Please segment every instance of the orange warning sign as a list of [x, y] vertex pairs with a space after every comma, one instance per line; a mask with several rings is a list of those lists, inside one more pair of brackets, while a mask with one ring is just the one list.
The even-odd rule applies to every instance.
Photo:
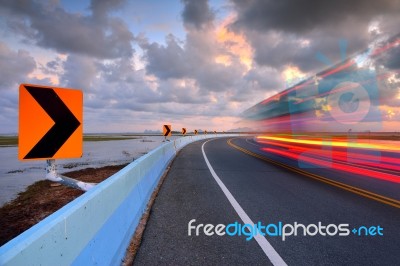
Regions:
[[63, 88], [57, 88], [38, 85], [21, 84], [19, 88], [19, 124], [18, 157], [20, 160], [37, 159], [77, 158], [82, 156], [83, 127], [82, 125], [83, 103], [83, 94], [80, 90], [76, 90]]
[[171, 136], [172, 134], [171, 125], [163, 125], [163, 136], [168, 137], [166, 136]]

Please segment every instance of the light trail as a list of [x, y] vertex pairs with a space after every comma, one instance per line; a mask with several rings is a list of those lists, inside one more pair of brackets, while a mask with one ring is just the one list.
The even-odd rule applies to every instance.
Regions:
[[356, 173], [361, 175], [370, 177], [384, 180], [396, 183], [400, 183], [400, 176], [386, 173], [375, 170], [372, 170], [358, 166], [347, 165], [333, 161], [328, 161], [314, 158], [307, 156], [301, 156], [301, 159], [299, 154], [295, 154], [290, 152], [274, 149], [268, 148], [263, 148], [264, 151], [269, 152], [293, 159], [308, 163], [325, 168], [329, 168], [342, 171], [349, 173]]
[[313, 137], [315, 138], [302, 139], [301, 136], [294, 137], [290, 136], [259, 136], [255, 140], [262, 145], [261, 150], [268, 153], [295, 160], [299, 163], [314, 165], [317, 168], [329, 168], [351, 174], [355, 174], [397, 183], [400, 183], [400, 159], [399, 148], [395, 145], [376, 143], [372, 140], [366, 140], [346, 141], [342, 138], [334, 137], [325, 139]]
[[342, 141], [331, 139], [333, 140], [323, 140], [297, 139], [269, 136], [259, 136], [258, 139], [262, 139], [279, 141], [291, 143], [304, 144], [323, 146], [341, 147], [346, 148], [369, 149], [373, 150], [386, 151], [400, 151], [400, 146], [396, 146], [387, 144], [371, 143], [372, 140], [366, 141], [357, 140], [357, 142], [347, 141]]

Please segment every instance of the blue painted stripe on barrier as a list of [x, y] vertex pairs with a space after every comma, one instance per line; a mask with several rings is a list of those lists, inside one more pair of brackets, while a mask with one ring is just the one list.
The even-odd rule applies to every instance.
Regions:
[[[163, 157], [159, 158], [159, 161], [154, 163], [149, 167], [150, 171], [147, 175], [142, 178], [129, 197], [124, 201], [105, 225], [96, 235], [91, 242], [82, 252], [74, 262], [75, 265], [87, 265], [88, 263], [101, 265], [120, 264], [127, 247], [139, 221], [143, 212], [146, 208], [147, 203], [159, 180], [165, 168], [173, 158], [171, 153], [171, 157], [168, 161]], [[130, 215], [134, 214], [134, 219], [129, 226], [124, 225], [124, 220], [132, 219]], [[134, 205], [133, 210], [129, 207], [135, 199], [141, 203]], [[110, 253], [109, 246], [117, 247], [114, 252]], [[110, 254], [115, 256], [107, 256], [106, 251]], [[107, 247], [103, 243], [108, 243]], [[169, 151], [167, 146], [165, 150]], [[126, 216], [127, 212], [129, 213], [127, 218]], [[93, 255], [95, 254], [99, 255], [96, 257]], [[112, 234], [113, 238], [109, 238]], [[89, 257], [91, 261], [87, 261]]]
[[[85, 265], [89, 264], [108, 265], [120, 264], [132, 236], [136, 228], [149, 200], [152, 192], [158, 183], [159, 179], [166, 167], [154, 169], [141, 179], [141, 180], [124, 202], [120, 205], [116, 211], [105, 225], [96, 235], [73, 263], [75, 265]], [[130, 224], [125, 223], [131, 219], [132, 215], [135, 217]], [[110, 252], [109, 247], [116, 247], [114, 252]], [[160, 165], [164, 163], [168, 164], [169, 162], [160, 162]], [[92, 254], [102, 255], [96, 257]], [[145, 197], [139, 197], [144, 193]], [[108, 243], [107, 247], [104, 243]], [[110, 254], [115, 256], [109, 256]], [[147, 191], [151, 193], [146, 193]]]
[[[68, 217], [70, 218], [82, 216], [81, 220], [84, 220], [85, 215], [81, 214], [82, 210], [88, 209], [90, 204], [100, 193], [103, 197], [107, 195], [105, 191], [110, 189], [120, 178], [133, 170], [141, 162], [133, 162], [115, 175], [112, 176], [103, 182], [97, 185], [95, 189], [89, 191], [74, 201], [68, 204], [61, 209], [45, 219], [41, 222], [24, 233], [12, 241], [5, 245], [10, 247], [9, 249], [13, 251], [10, 258], [16, 257], [21, 250], [24, 250], [26, 246], [31, 247], [31, 253], [38, 257], [39, 261], [45, 260], [52, 261], [56, 261], [60, 262], [61, 260], [72, 261], [85, 245], [85, 240], [82, 236], [82, 234], [76, 235], [77, 244], [72, 246], [73, 248], [78, 249], [79, 252], [72, 250], [68, 248], [64, 250], [62, 256], [53, 252], [49, 254], [44, 254], [40, 253], [41, 249], [51, 246], [54, 248], [63, 244], [59, 243], [52, 243], [48, 241], [41, 241], [39, 237], [50, 230], [47, 228], [58, 228], [57, 232], [64, 232], [63, 227], [66, 222], [63, 217]], [[89, 241], [92, 236], [95, 232], [96, 226], [93, 225], [96, 221], [101, 223], [99, 227], [103, 224], [102, 219], [93, 219], [95, 220], [86, 222], [85, 227], [86, 229], [83, 234], [92, 234], [87, 241]], [[6, 254], [2, 257], [2, 251], [0, 251], [0, 264], [4, 264], [8, 260]], [[26, 257], [23, 255], [32, 256], [29, 254], [20, 254], [18, 257], [22, 259], [21, 264], [25, 261]], [[99, 213], [95, 215], [104, 217], [106, 210], [102, 209]], [[109, 202], [115, 202], [115, 199], [110, 199]], [[71, 231], [70, 226], [68, 222], [68, 231]], [[75, 238], [71, 235], [70, 241]], [[60, 236], [61, 242], [64, 237]], [[14, 241], [18, 246], [13, 245]], [[36, 229], [38, 228], [42, 229], [39, 231]], [[49, 248], [51, 252], [53, 248]]]
[[[126, 233], [131, 234], [136, 227], [142, 215], [143, 201], [144, 200], [140, 195], [138, 186], [136, 186], [122, 204], [117, 209], [100, 230], [96, 234], [77, 257], [73, 263], [73, 265], [118, 265], [121, 263], [120, 259], [126, 251], [120, 249], [120, 246], [124, 246], [127, 244]], [[103, 254], [100, 257], [99, 254]]]
[[196, 136], [188, 138], [183, 138], [164, 144], [136, 160], [120, 171], [96, 186], [95, 188], [87, 192], [0, 248], [0, 265], [16, 265], [29, 263], [34, 265], [39, 264], [43, 265], [66, 264], [85, 262], [89, 264], [121, 261], [131, 237], [152, 193], [162, 174], [179, 149], [191, 142], [202, 139], [214, 137], [215, 136]]

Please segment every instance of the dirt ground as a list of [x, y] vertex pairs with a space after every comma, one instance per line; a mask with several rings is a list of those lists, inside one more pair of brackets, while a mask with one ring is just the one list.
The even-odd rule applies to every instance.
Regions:
[[[23, 192], [19, 194], [17, 198], [0, 208], [0, 246], [1, 246], [59, 209], [85, 192], [67, 187], [47, 180], [43, 180], [35, 183], [30, 186]], [[100, 168], [89, 168], [64, 174], [69, 177], [86, 182], [99, 183], [124, 167], [126, 165], [120, 165], [116, 166], [108, 166]]]

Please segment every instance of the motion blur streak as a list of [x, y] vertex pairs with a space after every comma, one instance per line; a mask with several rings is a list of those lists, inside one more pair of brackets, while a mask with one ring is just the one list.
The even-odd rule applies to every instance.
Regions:
[[378, 40], [362, 51], [347, 58], [343, 55], [343, 60], [315, 74], [307, 73], [298, 83], [275, 95], [262, 101], [243, 112], [243, 126], [261, 134], [247, 143], [254, 144], [251, 149], [257, 148], [257, 153], [281, 164], [303, 172], [314, 174], [354, 186], [366, 188], [398, 199], [398, 185], [400, 181], [400, 133], [398, 129], [400, 125], [400, 65], [399, 61], [400, 47], [400, 33], [394, 36]]
[[[256, 138], [257, 142], [261, 145], [261, 150], [270, 154], [277, 155], [282, 158], [292, 159], [297, 161], [299, 166], [303, 168], [328, 168], [350, 174], [384, 180], [396, 183], [400, 183], [400, 154], [392, 151], [398, 151], [398, 147], [392, 147], [388, 144], [368, 143], [366, 141], [348, 142], [332, 138], [332, 140], [316, 139], [302, 139], [298, 135], [296, 139], [290, 137], [274, 136], [261, 136]], [[375, 140], [366, 140], [372, 142]]]
[[[347, 151], [336, 151], [332, 152], [332, 149], [318, 150], [310, 149], [303, 147], [292, 145], [285, 144], [277, 142], [264, 142], [260, 143], [263, 143], [285, 148], [292, 152], [299, 153], [303, 153], [307, 151], [310, 156], [317, 157], [332, 158], [332, 154], [334, 152], [335, 159], [351, 164], [362, 164], [374, 167], [384, 167], [384, 171], [393, 172], [385, 169], [388, 169], [396, 171], [400, 171], [400, 159], [385, 156], [383, 159], [379, 151], [377, 155], [365, 154]], [[378, 163], [379, 161], [383, 161], [382, 163]]]
[[[378, 41], [366, 49], [315, 74], [309, 73], [298, 83], [271, 97], [262, 101], [243, 112], [243, 126], [258, 132], [280, 133], [285, 132], [297, 133], [318, 132], [331, 132], [335, 133], [342, 132], [394, 132], [400, 124], [398, 117], [400, 113], [400, 97], [399, 93], [400, 79], [400, 65], [397, 60], [400, 52], [400, 33], [385, 40]], [[400, 151], [398, 147], [387, 147], [382, 146], [387, 150]], [[370, 147], [364, 144], [366, 148], [379, 149], [376, 142]]]
[[371, 144], [371, 140], [364, 141], [358, 140], [355, 142], [338, 141], [333, 139], [331, 140], [313, 140], [295, 139], [278, 137], [260, 136], [259, 139], [264, 139], [280, 141], [286, 142], [303, 144], [318, 145], [324, 146], [343, 147], [363, 149], [372, 149], [390, 151], [400, 151], [400, 146], [392, 146], [389, 144], [381, 144], [377, 143]]

